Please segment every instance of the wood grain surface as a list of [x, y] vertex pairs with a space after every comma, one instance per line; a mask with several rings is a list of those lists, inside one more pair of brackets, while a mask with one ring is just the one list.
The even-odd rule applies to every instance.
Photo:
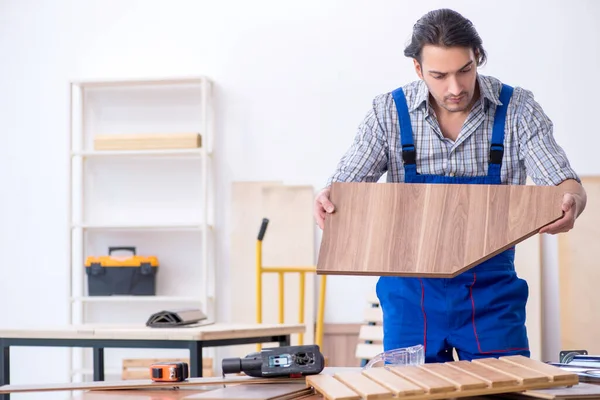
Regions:
[[[306, 385], [313, 388], [327, 400], [359, 400], [371, 397], [379, 399], [408, 398], [415, 400], [430, 400], [486, 396], [494, 394], [520, 392], [528, 390], [545, 389], [553, 387], [566, 387], [578, 384], [578, 375], [571, 372], [567, 378], [562, 369], [535, 360], [525, 361], [523, 356], [511, 356], [510, 360], [503, 357], [495, 358], [479, 359], [475, 362], [464, 361], [433, 364], [390, 366], [385, 369], [377, 368], [345, 373], [342, 380], [335, 375], [315, 375], [306, 377]], [[370, 385], [365, 382], [365, 376], [378, 385]], [[392, 373], [373, 373], [377, 370], [382, 371], [386, 370]], [[415, 391], [415, 386], [422, 389], [421, 393]], [[561, 376], [561, 379], [554, 379], [553, 375]], [[406, 385], [398, 384], [405, 379]], [[449, 368], [439, 367], [446, 364]]]
[[100, 339], [133, 340], [212, 340], [242, 338], [261, 336], [284, 335], [304, 332], [306, 329], [304, 324], [281, 324], [273, 323], [269, 324], [216, 323], [197, 327], [157, 328], [150, 328], [143, 325], [103, 325], [99, 324], [71, 325], [61, 327], [10, 329], [0, 329], [0, 338], [48, 338], [71, 339]]
[[332, 185], [330, 198], [337, 210], [326, 217], [317, 266], [318, 274], [397, 276], [454, 277], [537, 233], [540, 228], [562, 217], [561, 205], [564, 189], [554, 186], [506, 185], [421, 184], [387, 183], [339, 182]]

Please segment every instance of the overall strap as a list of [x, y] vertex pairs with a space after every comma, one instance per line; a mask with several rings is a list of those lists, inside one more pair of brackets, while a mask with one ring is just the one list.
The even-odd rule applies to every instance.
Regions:
[[402, 148], [402, 155], [406, 174], [416, 174], [416, 154], [413, 139], [413, 134], [411, 122], [405, 95], [401, 87], [392, 92], [392, 96], [394, 100], [397, 111], [400, 131], [400, 137]]
[[505, 122], [508, 105], [513, 92], [513, 87], [503, 84], [500, 94], [499, 100], [502, 104], [497, 107], [495, 114], [492, 134], [489, 158], [489, 169], [488, 176], [492, 171], [496, 171], [499, 175], [500, 167], [502, 162], [504, 151]]

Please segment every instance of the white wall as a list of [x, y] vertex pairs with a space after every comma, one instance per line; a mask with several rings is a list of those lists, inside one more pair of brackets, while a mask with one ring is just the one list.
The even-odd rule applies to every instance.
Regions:
[[[600, 3], [591, 0], [482, 2], [478, 1], [252, 1], [49, 1], [4, 0], [0, 2], [0, 117], [2, 141], [0, 148], [0, 178], [4, 188], [0, 205], [2, 268], [0, 283], [0, 329], [26, 325], [64, 324], [67, 320], [67, 188], [68, 79], [85, 78], [205, 74], [216, 80], [218, 198], [229, 205], [230, 182], [237, 180], [279, 180], [321, 187], [350, 142], [373, 97], [415, 78], [411, 61], [401, 54], [415, 20], [428, 10], [444, 6], [453, 7], [474, 21], [489, 53], [489, 63], [481, 72], [532, 90], [555, 123], [556, 137], [566, 150], [575, 168], [582, 174], [600, 173], [595, 152], [600, 144], [593, 119], [599, 84], [594, 72], [600, 68], [598, 19]], [[359, 322], [365, 293], [373, 289], [374, 279], [332, 276], [328, 284], [326, 322]], [[66, 372], [60, 368], [47, 371], [41, 363], [51, 357], [67, 363], [62, 350], [20, 349], [13, 350], [13, 383], [66, 380]], [[546, 329], [550, 336], [545, 357], [553, 360], [557, 352], [555, 253], [548, 252]], [[222, 225], [218, 256], [223, 294], [227, 292], [228, 213], [222, 208], [217, 223]], [[51, 277], [57, 270], [63, 277]]]

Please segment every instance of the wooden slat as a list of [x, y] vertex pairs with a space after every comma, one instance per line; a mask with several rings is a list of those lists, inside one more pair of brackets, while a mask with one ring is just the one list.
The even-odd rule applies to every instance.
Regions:
[[457, 387], [448, 381], [428, 372], [416, 366], [408, 365], [398, 367], [389, 367], [390, 371], [396, 374], [412, 381], [422, 387], [426, 389], [428, 393], [442, 393], [453, 392], [457, 390]]
[[423, 394], [425, 393], [425, 389], [411, 381], [407, 380], [385, 368], [370, 368], [364, 370], [362, 373], [369, 378], [385, 387], [391, 391], [397, 396], [407, 396]]
[[419, 365], [419, 367], [451, 382], [460, 390], [467, 390], [480, 389], [488, 387], [488, 383], [472, 375], [466, 374], [443, 363], [426, 363], [428, 364]]
[[400, 276], [453, 277], [536, 234], [540, 228], [562, 217], [561, 207], [564, 189], [554, 186], [512, 185], [479, 185], [337, 182], [332, 184], [330, 197], [337, 210], [326, 218], [316, 271], [322, 274]]
[[383, 352], [383, 344], [376, 344], [358, 343], [356, 347], [355, 353], [355, 357], [361, 359], [371, 359]]
[[328, 400], [359, 400], [361, 396], [337, 379], [330, 375], [324, 375], [310, 375], [306, 377], [306, 384], [313, 387], [313, 388], [321, 393], [323, 393]]
[[394, 395], [391, 391], [359, 372], [345, 372], [334, 374], [335, 379], [336, 378], [362, 396], [363, 400], [380, 399], [390, 398]]
[[510, 375], [494, 370], [483, 365], [479, 365], [465, 360], [461, 361], [456, 361], [445, 363], [449, 366], [458, 369], [463, 372], [470, 374], [486, 382], [491, 387], [497, 388], [499, 387], [514, 386], [519, 384], [519, 380]]
[[523, 385], [538, 383], [550, 382], [549, 376], [541, 372], [512, 363], [505, 362], [495, 358], [485, 358], [483, 359], [476, 359], [472, 361], [473, 363], [480, 364], [512, 376], [519, 380]]
[[366, 322], [378, 323], [382, 323], [383, 321], [383, 315], [382, 311], [380, 307], [369, 307], [365, 309], [363, 316], [363, 320]]
[[540, 362], [524, 356], [515, 355], [511, 356], [500, 357], [500, 360], [507, 362], [516, 364], [539, 372], [548, 376], [552, 380], [556, 382], [573, 382], [573, 373], [562, 369], [555, 366]]
[[154, 133], [142, 134], [96, 134], [94, 137], [94, 149], [99, 151], [106, 150], [139, 150], [162, 149], [174, 149], [197, 148], [201, 147], [201, 136], [197, 133], [168, 133], [164, 134]]
[[369, 292], [367, 296], [367, 303], [370, 305], [379, 305], [380, 303], [379, 299], [376, 293], [377, 292]]
[[364, 325], [360, 327], [359, 336], [359, 340], [363, 341], [363, 340], [367, 341], [382, 342], [383, 340], [383, 326], [379, 325]]

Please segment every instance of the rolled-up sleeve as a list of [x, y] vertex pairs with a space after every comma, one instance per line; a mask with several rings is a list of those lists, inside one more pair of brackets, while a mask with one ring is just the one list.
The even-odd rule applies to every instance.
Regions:
[[339, 161], [335, 170], [328, 180], [326, 186], [330, 186], [334, 182], [377, 182], [387, 170], [388, 166], [388, 145], [385, 132], [380, 122], [378, 114], [381, 110], [381, 102], [379, 98], [374, 99], [372, 107], [360, 124], [352, 144]]
[[571, 166], [564, 149], [556, 141], [553, 134], [553, 123], [543, 110], [530, 91], [523, 90], [522, 97], [519, 107], [518, 116], [519, 120], [518, 124], [520, 147], [519, 153], [521, 159], [524, 163], [528, 174], [536, 185], [557, 185], [568, 179], [573, 179], [580, 182], [580, 178]]

